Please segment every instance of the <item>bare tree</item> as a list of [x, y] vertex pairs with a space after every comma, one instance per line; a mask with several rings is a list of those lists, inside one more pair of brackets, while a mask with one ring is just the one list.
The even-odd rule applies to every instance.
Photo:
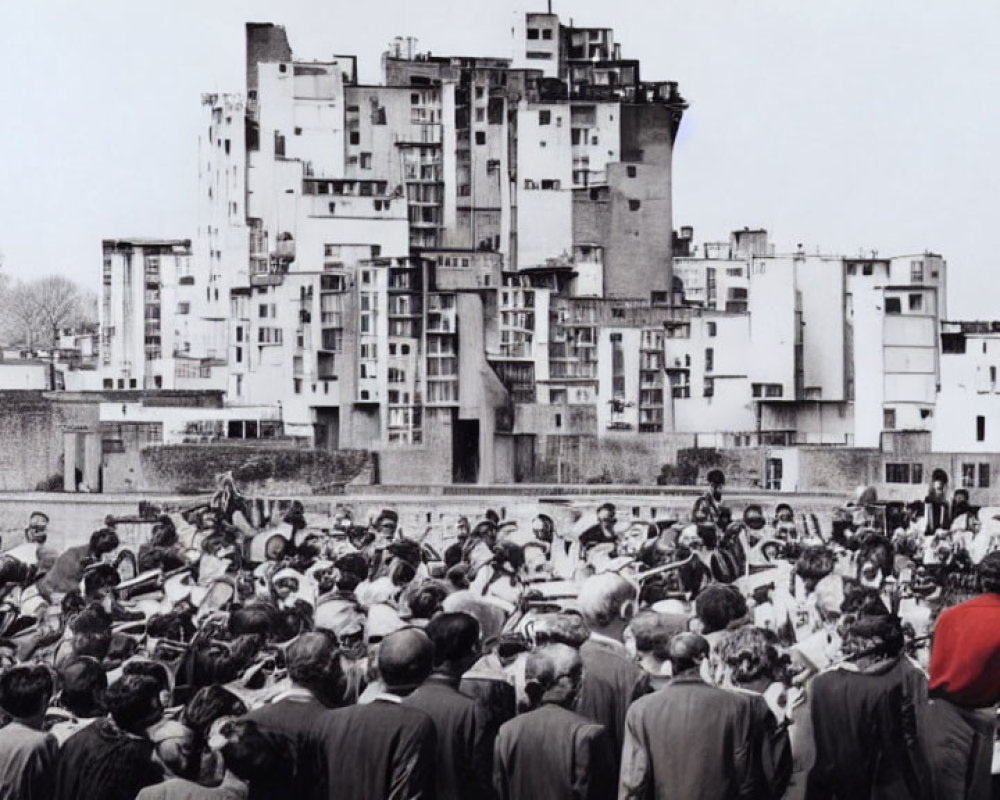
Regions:
[[29, 349], [55, 346], [58, 342], [60, 329], [94, 323], [93, 313], [94, 303], [90, 295], [71, 280], [62, 276], [49, 276], [32, 282], [15, 284], [3, 292], [2, 305], [6, 323], [5, 337], [9, 342], [23, 345]]

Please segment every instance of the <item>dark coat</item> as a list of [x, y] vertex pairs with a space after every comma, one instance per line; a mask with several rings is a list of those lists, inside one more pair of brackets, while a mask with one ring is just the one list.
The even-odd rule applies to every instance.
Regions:
[[611, 737], [616, 755], [616, 763], [622, 747], [626, 714], [630, 705], [634, 700], [650, 691], [649, 675], [620, 652], [613, 643], [592, 638], [581, 646], [580, 653], [584, 669], [584, 676], [575, 712], [604, 726]]
[[488, 734], [486, 717], [475, 700], [461, 693], [457, 687], [458, 681], [434, 675], [404, 700], [404, 704], [423, 710], [433, 721], [436, 731], [435, 800], [462, 800], [466, 798], [488, 798], [492, 792], [491, 776], [494, 735]]
[[58, 756], [55, 780], [54, 800], [133, 800], [141, 789], [163, 779], [163, 769], [152, 761], [154, 747], [151, 741], [121, 731], [109, 717], [87, 726], [70, 737], [64, 744]]
[[868, 798], [892, 798], [902, 800], [924, 797], [930, 788], [916, 723], [927, 698], [927, 682], [922, 672], [905, 658], [899, 658], [875, 669], [859, 672], [835, 667], [815, 677], [810, 688], [810, 704], [816, 755], [807, 783], [807, 800], [864, 800]]
[[339, 800], [425, 800], [433, 797], [436, 732], [432, 721], [423, 711], [388, 699], [377, 699], [370, 704], [349, 706], [327, 712], [319, 717], [312, 735], [322, 754], [326, 773], [316, 796], [335, 797]]
[[500, 800], [604, 800], [615, 796], [615, 757], [611, 740], [604, 727], [559, 706], [547, 704], [535, 710], [517, 717], [501, 726], [494, 749], [494, 786]]
[[294, 747], [295, 763], [290, 765], [293, 776], [291, 786], [286, 786], [287, 796], [296, 798], [321, 797], [325, 799], [326, 795], [315, 794], [316, 787], [323, 784], [326, 772], [323, 757], [315, 743], [312, 734], [321, 718], [328, 710], [315, 698], [298, 696], [278, 700], [255, 709], [246, 715], [246, 719], [252, 720], [263, 730], [285, 736]]
[[761, 768], [757, 761], [752, 705], [745, 696], [706, 684], [697, 674], [685, 673], [673, 679], [667, 687], [636, 701], [628, 711], [619, 787], [619, 800], [717, 800], [756, 799], [762, 796], [760, 782]]

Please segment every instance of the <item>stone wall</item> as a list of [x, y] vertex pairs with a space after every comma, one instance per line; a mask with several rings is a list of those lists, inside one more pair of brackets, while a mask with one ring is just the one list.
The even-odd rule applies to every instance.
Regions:
[[[330, 451], [295, 448], [266, 450], [259, 447], [211, 444], [207, 445], [149, 446], [140, 452], [139, 471], [132, 486], [125, 490], [188, 493], [211, 491], [216, 488], [218, 475], [232, 471], [239, 485], [252, 493], [306, 495], [335, 491], [342, 485], [357, 480], [370, 483], [375, 461], [371, 452], [358, 450]], [[109, 487], [106, 491], [118, 491], [119, 487]]]

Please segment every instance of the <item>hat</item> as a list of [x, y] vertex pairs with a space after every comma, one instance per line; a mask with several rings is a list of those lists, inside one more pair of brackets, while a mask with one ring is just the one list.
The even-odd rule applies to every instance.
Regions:
[[942, 483], [947, 484], [949, 479], [946, 471], [940, 468], [935, 468], [932, 472], [931, 477], [932, 481], [938, 481]]
[[399, 520], [398, 514], [396, 511], [389, 509], [383, 509], [379, 514], [375, 521], [376, 527], [380, 527], [384, 522], [390, 522], [394, 525], [397, 525]]
[[747, 528], [754, 530], [760, 530], [765, 526], [766, 522], [761, 506], [756, 504], [748, 505], [743, 514], [743, 521]]

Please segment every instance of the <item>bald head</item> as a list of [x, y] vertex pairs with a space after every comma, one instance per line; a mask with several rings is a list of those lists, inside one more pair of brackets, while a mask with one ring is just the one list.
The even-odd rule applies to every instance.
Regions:
[[379, 672], [387, 688], [396, 693], [408, 693], [424, 682], [431, 672], [433, 667], [434, 648], [430, 639], [422, 630], [415, 628], [405, 628], [388, 635], [383, 639], [379, 648], [378, 661]]
[[577, 600], [577, 607], [589, 627], [599, 629], [607, 627], [616, 622], [626, 621], [632, 614], [638, 593], [637, 588], [625, 578], [615, 573], [603, 573], [587, 578], [581, 585]]

